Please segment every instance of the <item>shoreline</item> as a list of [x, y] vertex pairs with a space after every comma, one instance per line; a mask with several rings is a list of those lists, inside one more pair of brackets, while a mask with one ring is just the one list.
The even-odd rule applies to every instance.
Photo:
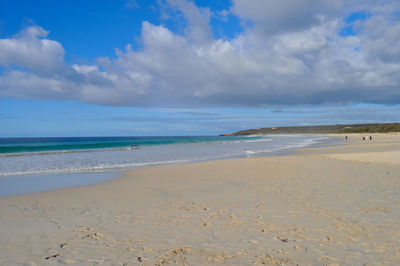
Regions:
[[380, 162], [383, 154], [396, 154], [400, 152], [400, 135], [374, 135], [372, 142], [362, 142], [358, 135], [349, 137], [347, 144], [336, 146], [299, 148], [291, 155], [233, 159], [139, 169], [127, 172], [120, 178], [97, 184], [31, 194], [4, 197], [0, 198], [0, 264], [24, 264], [37, 265], [71, 264], [90, 265], [95, 264], [192, 265], [228, 264], [233, 265], [266, 264], [290, 265], [303, 264], [366, 264], [370, 265], [395, 264], [400, 260], [399, 226], [400, 212], [400, 186], [399, 182], [400, 166], [400, 155], [390, 163]]
[[[18, 175], [0, 176], [0, 197], [37, 193], [67, 188], [92, 185], [120, 178], [127, 172], [134, 170], [166, 166], [169, 165], [181, 165], [211, 161], [227, 160], [241, 158], [251, 158], [269, 156], [286, 155], [294, 153], [298, 149], [306, 147], [320, 147], [336, 145], [340, 145], [337, 140], [330, 141], [329, 138], [325, 140], [317, 140], [303, 147], [291, 147], [273, 151], [237, 156], [232, 155], [225, 158], [214, 158], [184, 162], [150, 164], [140, 167], [122, 169], [122, 168], [109, 169], [102, 171], [91, 171], [68, 173], [53, 173], [31, 174]], [[312, 135], [318, 137], [324, 137], [319, 135]]]

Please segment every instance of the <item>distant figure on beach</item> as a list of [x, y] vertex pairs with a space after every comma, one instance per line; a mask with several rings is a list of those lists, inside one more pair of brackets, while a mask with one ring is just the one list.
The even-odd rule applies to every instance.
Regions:
[[346, 142], [348, 138], [346, 135], [345, 138]]
[[365, 136], [362, 138], [364, 142], [365, 139], [365, 141], [368, 140], [372, 140], [372, 136]]
[[132, 144], [131, 146], [131, 150], [136, 149], [137, 149], [139, 145], [137, 144]]

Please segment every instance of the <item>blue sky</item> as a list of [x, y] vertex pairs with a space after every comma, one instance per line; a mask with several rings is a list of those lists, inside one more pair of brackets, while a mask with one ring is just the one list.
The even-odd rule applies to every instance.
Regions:
[[[174, 12], [175, 17], [168, 19], [162, 19], [162, 9], [156, 1], [148, 0], [124, 1], [96, 1], [96, 4], [86, 1], [73, 0], [69, 1], [61, 1], [41, 0], [34, 3], [28, 0], [23, 1], [10, 1], [6, 4], [1, 4], [0, 15], [0, 31], [1, 37], [9, 37], [19, 32], [22, 28], [32, 25], [38, 25], [51, 32], [51, 39], [56, 40], [62, 44], [66, 52], [66, 61], [70, 63], [91, 62], [98, 57], [103, 56], [115, 57], [115, 48], [122, 49], [129, 43], [135, 49], [141, 46], [137, 39], [140, 35], [143, 21], [147, 21], [153, 24], [164, 24], [175, 32], [181, 32], [185, 19], [179, 16], [179, 12]], [[231, 15], [229, 23], [212, 17], [210, 22], [216, 37], [230, 38], [242, 30], [239, 19]], [[231, 2], [218, 0], [208, 1], [195, 1], [200, 6], [206, 7], [215, 12], [227, 9], [231, 6]]]
[[338, 1], [334, 3], [323, 2], [312, 5], [310, 0], [263, 1], [259, 0], [207, 1], [174, 0], [142, 1], [73, 1], [16, 1], [0, 1], [0, 137], [49, 136], [166, 135], [212, 135], [250, 128], [290, 125], [305, 125], [347, 123], [398, 122], [400, 98], [400, 5], [395, 1]]

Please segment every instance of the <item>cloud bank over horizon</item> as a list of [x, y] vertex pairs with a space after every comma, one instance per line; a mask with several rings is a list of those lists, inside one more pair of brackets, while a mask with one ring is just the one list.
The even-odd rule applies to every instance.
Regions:
[[[183, 0], [167, 0], [159, 2], [166, 14], [171, 16], [177, 13], [184, 18], [184, 29], [182, 33], [176, 33], [164, 24], [155, 25], [143, 20], [139, 49], [134, 49], [128, 43], [123, 51], [117, 49], [115, 58], [99, 57], [91, 64], [69, 64], [64, 60], [65, 53], [62, 43], [49, 39], [50, 32], [37, 25], [28, 26], [12, 37], [0, 39], [0, 93], [0, 97], [32, 99], [76, 100], [88, 103], [117, 106], [174, 107], [253, 107], [307, 105], [342, 105], [362, 103], [387, 104], [400, 104], [400, 1], [334, 1], [288, 0], [283, 1], [243, 0], [233, 0], [230, 9], [214, 12], [206, 7], [197, 7], [194, 2]], [[228, 19], [229, 15], [238, 18], [244, 28], [232, 38], [216, 38], [210, 25], [211, 18]]]

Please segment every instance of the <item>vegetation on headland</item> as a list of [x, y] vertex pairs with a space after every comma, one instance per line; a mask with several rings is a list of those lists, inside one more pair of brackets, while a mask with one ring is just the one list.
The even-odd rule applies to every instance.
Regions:
[[251, 129], [235, 132], [231, 134], [225, 134], [221, 136], [253, 135], [259, 135], [282, 134], [316, 134], [353, 133], [381, 133], [400, 132], [400, 123], [382, 123], [380, 124], [360, 124], [338, 125], [328, 125], [306, 126], [297, 126], [277, 127], [263, 128]]

